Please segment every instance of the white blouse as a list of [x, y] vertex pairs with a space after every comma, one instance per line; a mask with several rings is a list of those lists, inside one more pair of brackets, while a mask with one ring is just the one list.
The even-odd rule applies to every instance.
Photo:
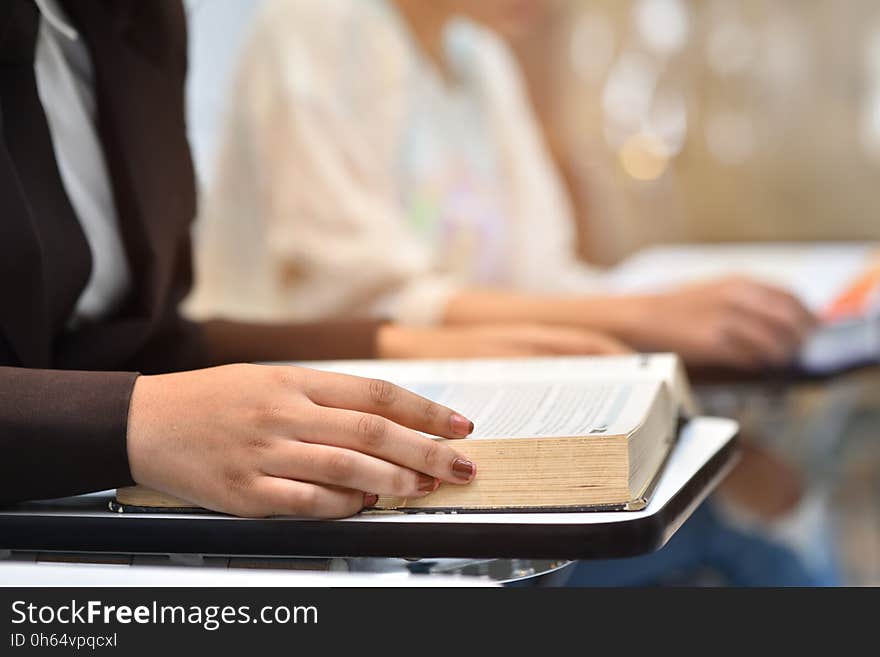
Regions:
[[393, 7], [382, 0], [278, 0], [268, 3], [257, 20], [242, 59], [213, 183], [209, 188], [197, 234], [197, 287], [188, 307], [194, 315], [223, 315], [264, 320], [303, 320], [364, 314], [385, 315], [405, 323], [430, 324], [441, 320], [446, 303], [458, 290], [475, 287], [548, 292], [584, 291], [598, 282], [598, 274], [577, 259], [573, 218], [558, 175], [543, 144], [511, 52], [497, 37], [467, 21], [455, 21], [446, 31], [446, 48], [452, 80], [446, 80], [423, 55]]

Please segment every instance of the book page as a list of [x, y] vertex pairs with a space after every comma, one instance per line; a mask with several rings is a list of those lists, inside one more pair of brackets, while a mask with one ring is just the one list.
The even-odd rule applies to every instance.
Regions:
[[876, 259], [880, 246], [876, 243], [828, 243], [800, 244], [743, 243], [739, 244], [665, 245], [640, 251], [611, 270], [605, 277], [606, 284], [612, 292], [627, 293], [664, 290], [690, 283], [732, 275], [747, 275], [790, 290], [812, 310], [821, 312]]
[[453, 408], [475, 422], [475, 433], [468, 439], [511, 437], [559, 437], [627, 434], [638, 426], [645, 417], [661, 385], [657, 383], [615, 384], [577, 384], [573, 383], [545, 384], [513, 383], [501, 385], [468, 382], [415, 384], [406, 387], [428, 398]]
[[499, 358], [454, 360], [376, 360], [316, 361], [296, 363], [301, 366], [365, 377], [381, 378], [406, 387], [416, 384], [461, 382], [497, 384], [524, 383], [588, 383], [593, 384], [619, 382], [666, 382], [676, 402], [686, 415], [695, 415], [698, 410], [679, 359], [675, 354], [660, 353], [613, 356], [559, 356], [503, 359]]
[[675, 354], [638, 354], [618, 356], [562, 356], [519, 358], [485, 358], [454, 360], [375, 360], [315, 361], [296, 363], [301, 366], [359, 376], [385, 379], [401, 385], [422, 382], [539, 382], [636, 381], [665, 381], [673, 384], [678, 373], [679, 359]]

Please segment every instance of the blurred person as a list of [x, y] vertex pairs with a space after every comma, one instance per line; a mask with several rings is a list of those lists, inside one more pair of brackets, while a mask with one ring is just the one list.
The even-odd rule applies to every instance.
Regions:
[[384, 356], [517, 354], [621, 349], [613, 340], [563, 328], [502, 326], [455, 329], [405, 328], [374, 319], [277, 324], [184, 320], [177, 307], [191, 286], [190, 226], [195, 212], [195, 186], [183, 115], [187, 44], [184, 12], [180, 1], [5, 0], [0, 6], [0, 201], [3, 211], [0, 268], [0, 503], [58, 497], [140, 483], [211, 509], [249, 516], [284, 514], [326, 517], [348, 516], [375, 502], [376, 494], [425, 495], [442, 482], [465, 485], [476, 476], [476, 466], [449, 447], [417, 432], [462, 439], [474, 429], [467, 418], [390, 384], [298, 368], [234, 364], [238, 362]]
[[[787, 363], [814, 320], [788, 293], [742, 278], [711, 282], [661, 295], [615, 297], [601, 293], [601, 274], [576, 259], [573, 219], [557, 173], [543, 145], [511, 54], [492, 29], [509, 36], [527, 28], [544, 3], [515, 0], [462, 1], [372, 0], [287, 0], [268, 3], [254, 27], [240, 63], [235, 94], [198, 235], [199, 285], [189, 305], [193, 313], [273, 320], [343, 317], [358, 311], [389, 315], [408, 325], [457, 326], [526, 319], [603, 330], [641, 349], [680, 351], [689, 364], [758, 367]], [[736, 584], [829, 583], [813, 578], [789, 551], [764, 538], [725, 527], [737, 547], [721, 550], [726, 541], [709, 540], [723, 524], [714, 510], [706, 507], [668, 555], [613, 567], [581, 568], [576, 583], [654, 581], [667, 563], [713, 564]], [[789, 472], [777, 467], [777, 489], [769, 495], [785, 507], [799, 491]], [[631, 572], [615, 579], [621, 568]]]
[[267, 3], [245, 47], [221, 151], [198, 235], [198, 286], [191, 304], [192, 313], [275, 320], [343, 317], [359, 312], [390, 316], [406, 325], [449, 326], [526, 321], [600, 330], [643, 351], [677, 351], [691, 365], [757, 368], [786, 365], [813, 324], [811, 314], [789, 293], [742, 277], [712, 281], [662, 294], [625, 296], [602, 293], [602, 273], [577, 259], [574, 220], [560, 178], [545, 147], [510, 50], [495, 32], [511, 37], [528, 29], [546, 4], [538, 0], [436, 1], [402, 0], [328, 1], [280, 0]]

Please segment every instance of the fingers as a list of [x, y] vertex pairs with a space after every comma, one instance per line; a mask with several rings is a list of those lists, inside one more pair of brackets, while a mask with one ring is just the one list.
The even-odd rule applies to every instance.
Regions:
[[797, 299], [784, 290], [745, 279], [736, 279], [728, 283], [727, 294], [731, 307], [727, 312], [737, 314], [728, 320], [726, 331], [739, 363], [751, 367], [769, 365], [782, 366], [788, 364], [794, 356], [816, 321]]
[[305, 378], [305, 392], [314, 403], [324, 407], [348, 409], [381, 416], [406, 427], [434, 435], [453, 439], [466, 437], [475, 429], [471, 421], [450, 409], [386, 381], [311, 370], [299, 370]]
[[627, 345], [613, 337], [599, 333], [590, 333], [587, 337], [590, 346], [582, 352], [586, 354], [607, 355], [620, 355], [631, 354], [634, 350]]
[[760, 368], [769, 365], [780, 367], [787, 365], [794, 358], [795, 349], [791, 343], [780, 339], [777, 331], [766, 323], [749, 316], [741, 315], [730, 320], [725, 328], [725, 340], [727, 349], [731, 353], [735, 364], [749, 368]]
[[[333, 446], [364, 453], [377, 458], [450, 483], [467, 484], [477, 475], [475, 465], [444, 442], [431, 439], [380, 416], [342, 409], [334, 409], [315, 406], [309, 417], [309, 421], [298, 429], [297, 436], [299, 440]], [[412, 495], [413, 491], [422, 489], [412, 486], [412, 478], [406, 480], [404, 487], [409, 486], [407, 493], [394, 493]], [[361, 489], [379, 492], [385, 490], [371, 485]], [[418, 486], [424, 486], [425, 482], [421, 481]]]
[[320, 444], [313, 444], [296, 441], [279, 441], [273, 448], [262, 468], [265, 474], [276, 477], [329, 485], [352, 490], [369, 491], [381, 495], [412, 497], [421, 497], [435, 491], [440, 482], [436, 478], [357, 451]]
[[784, 290], [751, 282], [736, 287], [732, 299], [736, 308], [748, 314], [771, 327], [777, 334], [779, 339], [783, 341], [792, 349], [800, 345], [817, 323], [814, 317], [798, 299]]
[[804, 335], [817, 326], [818, 319], [815, 314], [806, 307], [800, 299], [784, 289], [770, 286], [762, 286], [762, 291], [770, 300], [770, 306], [784, 317], [793, 325], [797, 326]]
[[259, 500], [254, 507], [254, 512], [246, 515], [259, 516], [289, 515], [313, 518], [341, 518], [350, 516], [375, 503], [375, 497], [367, 496], [362, 492], [267, 476], [261, 476], [254, 481], [252, 491], [253, 499]]
[[783, 364], [785, 360], [775, 349], [775, 343], [767, 340], [760, 330], [754, 331], [754, 325], [745, 322], [728, 325], [725, 329], [723, 342], [717, 354], [719, 361], [725, 362], [736, 368], [754, 370], [761, 369], [770, 364], [777, 365]]
[[609, 355], [631, 353], [632, 350], [622, 343], [611, 337], [600, 333], [581, 329], [549, 326], [523, 327], [520, 339], [523, 345], [535, 355], [562, 354], [590, 354]]

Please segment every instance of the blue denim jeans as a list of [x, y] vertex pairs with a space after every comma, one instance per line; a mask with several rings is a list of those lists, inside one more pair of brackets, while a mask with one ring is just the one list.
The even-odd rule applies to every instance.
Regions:
[[793, 550], [756, 533], [748, 533], [730, 526], [722, 521], [709, 502], [702, 505], [685, 523], [663, 548], [654, 553], [632, 558], [577, 562], [571, 570], [567, 586], [625, 586], [684, 585], [699, 584], [701, 576], [708, 577], [715, 583], [737, 586], [835, 586], [842, 582], [835, 563], [830, 563], [820, 568], [808, 568]]

